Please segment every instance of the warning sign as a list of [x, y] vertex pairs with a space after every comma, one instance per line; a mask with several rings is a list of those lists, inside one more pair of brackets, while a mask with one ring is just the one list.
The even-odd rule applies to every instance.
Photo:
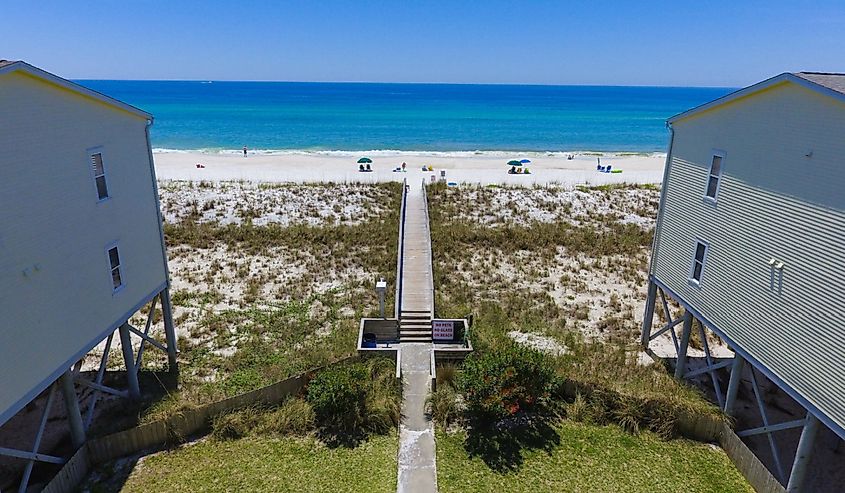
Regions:
[[432, 323], [432, 336], [433, 340], [450, 340], [450, 341], [454, 339], [454, 322], [450, 321], [434, 320]]

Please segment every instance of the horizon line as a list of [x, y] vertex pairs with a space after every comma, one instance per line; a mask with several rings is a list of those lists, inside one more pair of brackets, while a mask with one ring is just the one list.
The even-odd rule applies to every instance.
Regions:
[[244, 82], [251, 83], [285, 83], [308, 84], [385, 84], [408, 85], [449, 85], [472, 86], [526, 86], [549, 87], [629, 87], [652, 88], [689, 88], [712, 89], [736, 89], [744, 86], [672, 85], [632, 84], [583, 84], [523, 83], [501, 82], [430, 82], [396, 81], [389, 82], [383, 81], [324, 81], [253, 79], [143, 79], [117, 78], [82, 78], [72, 77], [68, 80], [77, 81], [142, 82], [165, 82], [234, 83]]

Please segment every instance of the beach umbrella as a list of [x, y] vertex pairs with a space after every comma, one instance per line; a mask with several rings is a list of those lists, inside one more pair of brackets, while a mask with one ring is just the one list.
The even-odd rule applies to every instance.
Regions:
[[523, 163], [519, 161], [515, 160], [512, 160], [507, 163], [508, 166], [522, 166]]
[[372, 163], [372, 161], [370, 158], [366, 157], [362, 157], [356, 162], [360, 164], [368, 163]]
[[531, 161], [527, 159], [523, 159], [519, 162], [523, 164], [527, 164], [531, 163]]

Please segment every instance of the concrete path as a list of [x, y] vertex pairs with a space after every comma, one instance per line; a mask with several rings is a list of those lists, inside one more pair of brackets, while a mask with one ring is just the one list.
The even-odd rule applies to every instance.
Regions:
[[[436, 463], [436, 452], [433, 425], [425, 413], [425, 402], [430, 390], [430, 359], [432, 343], [406, 343], [401, 343], [401, 366], [404, 385], [399, 447], [397, 493], [433, 493], [437, 491]], [[406, 204], [405, 240], [404, 245], [402, 311], [429, 311], [433, 308], [432, 275], [430, 259], [430, 235], [421, 184], [411, 184]]]
[[403, 343], [401, 347], [401, 363], [404, 385], [398, 461], [398, 476], [397, 493], [432, 493], [437, 491], [436, 466], [435, 456], [436, 452], [433, 425], [424, 412], [425, 402], [430, 390], [430, 352], [432, 348], [430, 343]]

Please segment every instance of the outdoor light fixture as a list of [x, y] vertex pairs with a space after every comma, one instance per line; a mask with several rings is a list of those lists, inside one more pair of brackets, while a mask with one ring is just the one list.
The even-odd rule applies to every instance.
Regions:
[[386, 288], [387, 284], [384, 278], [381, 278], [376, 284], [376, 290], [379, 297], [379, 301], [380, 317], [384, 319], [384, 303]]

